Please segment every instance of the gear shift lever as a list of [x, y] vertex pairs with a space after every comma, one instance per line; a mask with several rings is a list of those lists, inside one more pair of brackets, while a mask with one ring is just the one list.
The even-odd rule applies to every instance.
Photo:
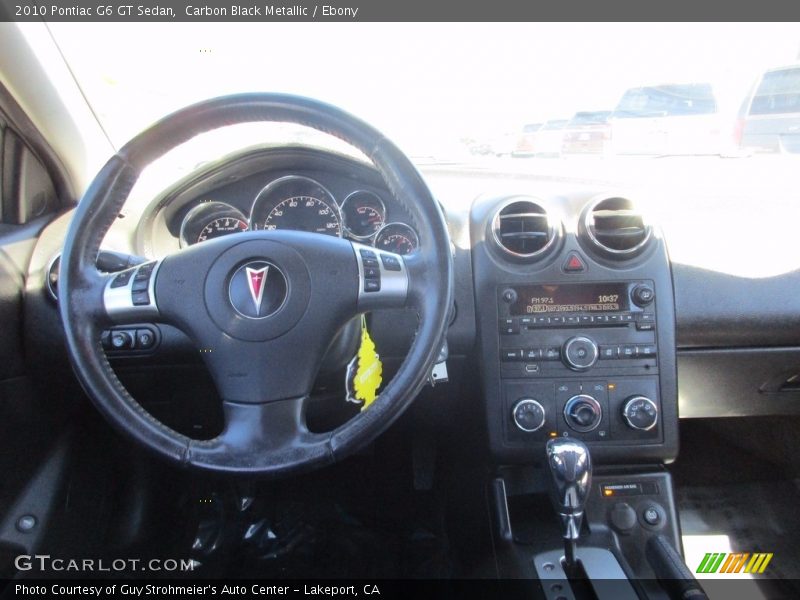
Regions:
[[565, 560], [567, 569], [575, 566], [575, 545], [580, 533], [585, 503], [590, 490], [591, 480], [591, 458], [587, 446], [579, 440], [559, 438], [549, 440], [546, 445], [547, 463], [552, 477], [551, 496], [562, 525], [562, 532], [565, 542]]

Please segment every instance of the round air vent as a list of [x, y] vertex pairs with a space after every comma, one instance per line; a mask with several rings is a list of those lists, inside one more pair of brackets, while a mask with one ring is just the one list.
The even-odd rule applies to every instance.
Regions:
[[528, 199], [518, 199], [510, 202], [497, 212], [492, 223], [492, 233], [497, 244], [509, 257], [526, 262], [533, 262], [542, 258], [553, 248], [558, 235], [557, 227], [552, 221], [544, 208], [538, 203]]
[[45, 272], [45, 286], [52, 300], [57, 301], [58, 299], [58, 287], [59, 273], [61, 254], [59, 253], [49, 263]]
[[593, 249], [609, 258], [621, 260], [633, 258], [644, 250], [651, 238], [652, 229], [630, 199], [618, 197], [603, 199], [594, 203], [586, 212], [582, 230], [584, 237], [588, 239]]

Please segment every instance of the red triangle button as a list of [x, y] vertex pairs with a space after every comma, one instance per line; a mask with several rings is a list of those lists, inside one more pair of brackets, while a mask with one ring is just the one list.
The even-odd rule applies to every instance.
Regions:
[[566, 272], [582, 272], [586, 270], [586, 266], [584, 262], [581, 258], [576, 252], [571, 252], [568, 256], [562, 268]]

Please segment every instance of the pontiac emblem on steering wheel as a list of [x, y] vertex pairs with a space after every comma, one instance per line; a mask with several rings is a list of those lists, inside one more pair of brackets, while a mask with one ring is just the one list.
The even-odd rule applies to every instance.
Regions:
[[253, 300], [256, 313], [260, 312], [260, 309], [263, 297], [265, 279], [270, 267], [266, 266], [260, 269], [256, 269], [249, 267], [245, 267], [251, 296]]
[[287, 295], [287, 286], [285, 278], [279, 269], [274, 265], [265, 261], [253, 261], [244, 264], [234, 271], [229, 283], [229, 297], [231, 304], [239, 315], [252, 319], [262, 319], [274, 314], [283, 304]]

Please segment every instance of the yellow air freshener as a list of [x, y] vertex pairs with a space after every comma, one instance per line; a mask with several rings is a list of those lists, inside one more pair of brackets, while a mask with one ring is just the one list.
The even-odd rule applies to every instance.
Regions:
[[362, 315], [361, 324], [361, 339], [359, 349], [356, 355], [348, 365], [346, 382], [347, 394], [347, 400], [359, 403], [363, 402], [362, 411], [368, 407], [377, 397], [377, 391], [382, 382], [382, 365], [374, 343], [369, 334], [366, 325], [366, 319]]

